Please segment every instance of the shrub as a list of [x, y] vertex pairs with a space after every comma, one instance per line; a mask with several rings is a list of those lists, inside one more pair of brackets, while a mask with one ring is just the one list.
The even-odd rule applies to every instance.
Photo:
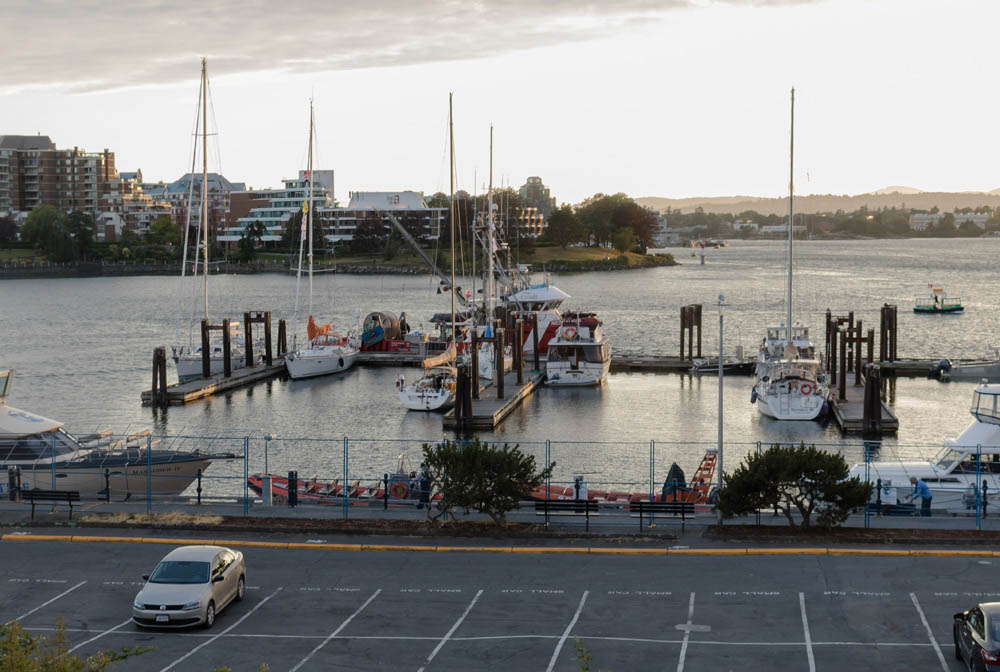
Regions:
[[70, 643], [62, 623], [58, 623], [55, 632], [50, 636], [33, 636], [21, 627], [18, 621], [0, 627], [0, 669], [22, 672], [100, 672], [109, 668], [112, 664], [152, 650], [152, 647], [124, 647], [117, 651], [102, 651], [87, 658], [82, 658], [78, 655], [69, 653]]
[[753, 454], [726, 479], [715, 504], [725, 517], [750, 514], [763, 508], [773, 508], [787, 517], [790, 526], [795, 526], [794, 513], [799, 512], [802, 528], [810, 527], [812, 515], [817, 513], [817, 524], [822, 527], [834, 526], [844, 521], [852, 509], [866, 505], [872, 494], [872, 485], [857, 478], [848, 478], [849, 468], [843, 457], [802, 444], [798, 446], [774, 446], [759, 454]]

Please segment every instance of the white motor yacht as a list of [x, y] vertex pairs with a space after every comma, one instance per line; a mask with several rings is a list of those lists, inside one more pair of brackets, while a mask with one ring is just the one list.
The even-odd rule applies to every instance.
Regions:
[[932, 506], [956, 512], [968, 511], [975, 507], [975, 492], [981, 492], [985, 483], [990, 507], [1000, 503], [1000, 385], [983, 383], [975, 388], [970, 412], [975, 419], [958, 437], [946, 439], [943, 448], [932, 459], [924, 461], [881, 460], [854, 465], [850, 475], [859, 477], [881, 487], [881, 492], [873, 494], [872, 502], [879, 501], [883, 504], [895, 504], [904, 502], [913, 489], [909, 481], [910, 476], [921, 479], [928, 485], [933, 495]]
[[575, 315], [575, 319], [564, 321], [548, 344], [548, 352], [545, 383], [549, 385], [600, 385], [607, 377], [610, 369], [611, 355], [610, 340], [604, 335], [601, 321], [592, 313]]

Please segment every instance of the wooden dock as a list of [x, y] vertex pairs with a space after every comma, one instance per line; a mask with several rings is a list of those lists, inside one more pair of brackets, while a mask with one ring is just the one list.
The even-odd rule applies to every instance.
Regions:
[[[284, 358], [277, 358], [271, 366], [261, 365], [251, 368], [241, 368], [233, 370], [231, 375], [228, 379], [222, 373], [214, 375], [209, 378], [199, 378], [181, 383], [176, 383], [167, 387], [167, 393], [168, 405], [183, 405], [195, 400], [221, 393], [257, 382], [273, 378], [285, 372]], [[152, 393], [150, 389], [141, 393], [142, 406], [152, 406]]]
[[[846, 400], [842, 401], [837, 400], [837, 391], [834, 387], [830, 405], [833, 417], [842, 432], [846, 434], [864, 434], [864, 405], [865, 385], [847, 385], [846, 390]], [[882, 399], [881, 402], [881, 418], [877, 432], [880, 435], [894, 435], [898, 432], [899, 421]]]
[[[478, 399], [472, 399], [472, 416], [470, 430], [492, 430], [499, 426], [508, 415], [544, 381], [544, 365], [543, 370], [536, 373], [528, 370], [524, 371], [524, 385], [517, 386], [517, 372], [511, 371], [505, 374], [504, 383], [505, 399], [496, 399], [496, 388], [492, 383], [482, 388]], [[455, 429], [457, 424], [454, 408], [443, 415], [443, 426], [447, 429]]]

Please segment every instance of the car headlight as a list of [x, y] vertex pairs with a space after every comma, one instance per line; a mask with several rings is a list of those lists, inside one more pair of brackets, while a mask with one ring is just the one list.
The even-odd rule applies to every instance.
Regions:
[[133, 604], [134, 608], [137, 609], [142, 610], [145, 608], [143, 603], [136, 599]]
[[182, 610], [191, 610], [196, 609], [200, 607], [200, 601], [194, 601], [185, 604], [182, 606]]

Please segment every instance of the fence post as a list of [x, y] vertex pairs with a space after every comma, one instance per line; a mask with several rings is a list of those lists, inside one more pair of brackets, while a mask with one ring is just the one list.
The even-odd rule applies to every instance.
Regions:
[[[760, 524], [760, 509], [758, 508], [756, 512], [756, 524], [759, 528]], [[757, 440], [756, 445], [756, 450], [758, 457], [761, 453], [761, 442]]]
[[147, 473], [146, 477], [147, 507], [147, 515], [151, 515], [152, 503], [152, 465], [151, 446], [152, 434], [147, 435], [146, 458]]
[[52, 490], [57, 490], [56, 458], [55, 453], [55, 432], [52, 432], [50, 439], [50, 454], [51, 470]]
[[243, 477], [244, 497], [244, 517], [248, 517], [249, 505], [249, 488], [248, 484], [249, 470], [249, 438], [248, 436], [244, 438], [244, 473]]
[[349, 474], [348, 466], [349, 452], [349, 439], [346, 435], [343, 440], [343, 490], [343, 516], [346, 521], [349, 516], [349, 482], [348, 478]]
[[[870, 456], [871, 452], [869, 443], [865, 442], [864, 446], [865, 468], [865, 482], [870, 483]], [[868, 530], [870, 523], [870, 506], [871, 502], [870, 501], [866, 503], [864, 515], [864, 527]]]
[[655, 440], [650, 440], [650, 478], [649, 501], [654, 501], [655, 477]]
[[[545, 459], [546, 469], [548, 470], [551, 464], [551, 444], [550, 440], [546, 439], [545, 444]], [[546, 496], [546, 503], [551, 497], [551, 472], [545, 481], [547, 481]], [[549, 522], [548, 508], [546, 505], [545, 510], [545, 525], [548, 526]]]
[[977, 444], [976, 477], [976, 484], [975, 489], [976, 493], [975, 497], [976, 513], [976, 524], [977, 530], [981, 530], [982, 526], [981, 513], [982, 509], [981, 504], [981, 485], [982, 475], [981, 471], [982, 453], [982, 448], [981, 444]]

